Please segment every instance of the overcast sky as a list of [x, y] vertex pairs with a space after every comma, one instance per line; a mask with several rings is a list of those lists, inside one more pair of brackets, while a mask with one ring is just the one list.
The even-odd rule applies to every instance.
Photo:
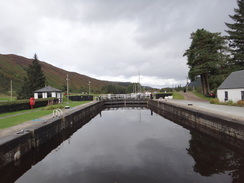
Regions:
[[234, 10], [237, 6], [236, 0], [0, 0], [0, 54], [15, 54], [29, 58], [33, 58], [35, 52], [38, 56], [39, 60], [43, 61], [66, 70], [76, 72], [98, 79], [114, 81], [123, 81], [138, 82], [140, 73], [140, 81], [143, 85], [161, 88], [166, 86], [185, 85], [188, 71], [187, 58], [183, 56], [185, 50], [189, 48], [191, 42], [190, 38], [190, 34], [198, 29], [203, 28], [211, 32], [220, 32], [224, 35], [227, 28], [224, 22], [233, 23], [229, 16], [234, 14]]

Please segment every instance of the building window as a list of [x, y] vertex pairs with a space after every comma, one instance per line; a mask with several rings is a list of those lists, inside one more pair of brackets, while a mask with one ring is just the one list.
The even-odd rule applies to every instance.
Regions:
[[223, 100], [228, 101], [228, 91], [225, 91], [225, 99]]
[[38, 98], [42, 98], [42, 93], [38, 93]]
[[244, 91], [241, 91], [241, 100], [244, 101]]
[[51, 92], [48, 92], [47, 94], [47, 98], [52, 97]]

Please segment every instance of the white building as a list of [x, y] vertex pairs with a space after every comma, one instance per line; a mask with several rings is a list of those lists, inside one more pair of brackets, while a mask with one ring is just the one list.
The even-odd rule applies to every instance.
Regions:
[[235, 103], [241, 100], [243, 100], [244, 102], [244, 70], [242, 70], [240, 71], [232, 72], [226, 79], [219, 87], [217, 90], [217, 96], [220, 102], [224, 102], [231, 101], [235, 102]]
[[52, 87], [48, 86], [45, 87], [38, 90], [34, 91], [34, 98], [36, 99], [45, 98], [54, 97], [60, 99], [61, 102], [62, 100], [62, 91]]

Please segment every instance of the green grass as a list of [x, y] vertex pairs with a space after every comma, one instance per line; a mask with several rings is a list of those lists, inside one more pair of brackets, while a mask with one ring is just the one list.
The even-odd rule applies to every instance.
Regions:
[[[10, 95], [0, 94], [0, 102], [3, 101], [10, 101], [11, 99]], [[16, 100], [16, 96], [12, 96], [12, 101], [15, 101]]]
[[92, 101], [84, 101], [72, 102], [73, 101], [66, 103], [61, 104], [64, 106], [68, 106], [73, 107], [83, 104], [90, 102]]
[[[25, 110], [16, 112], [6, 113], [0, 114], [0, 117], [5, 117], [7, 118], [0, 119], [0, 129], [2, 129], [17, 125], [22, 123], [28, 121], [40, 118], [40, 117], [52, 114], [52, 110], [57, 108], [61, 108], [65, 106], [70, 106], [71, 108], [85, 103], [87, 103], [90, 101], [83, 101], [81, 102], [72, 102], [55, 105], [29, 110]], [[16, 116], [12, 116], [15, 115], [17, 115]], [[34, 120], [33, 123], [35, 123]], [[18, 115], [15, 114], [20, 114]], [[10, 117], [7, 117], [8, 116]]]
[[173, 99], [182, 100], [184, 100], [184, 96], [180, 94], [177, 92], [173, 92]]
[[7, 101], [11, 98], [8, 97], [0, 97], [0, 101]]
[[[36, 111], [29, 113], [19, 115], [15, 116], [7, 117], [9, 118], [0, 119], [0, 129], [2, 129], [17, 125], [27, 121], [33, 120], [46, 115], [51, 114], [50, 111], [46, 110], [42, 110], [40, 111]], [[33, 122], [34, 124], [34, 121]]]
[[207, 97], [204, 95], [196, 91], [192, 92], [192, 93], [200, 98], [207, 100], [211, 101], [210, 100], [214, 98], [208, 97]]
[[[21, 110], [23, 111], [10, 112], [6, 113], [2, 113], [0, 114], [0, 118], [2, 117], [9, 116], [17, 114], [22, 113], [30, 112], [32, 110]], [[38, 108], [38, 110], [42, 109], [43, 108]], [[33, 110], [34, 112], [35, 110], [36, 109]], [[0, 120], [1, 120], [2, 119], [0, 119]]]
[[[6, 97], [0, 97], [0, 101], [11, 101], [11, 98], [9, 97], [4, 96]], [[16, 97], [12, 97], [12, 101], [15, 101], [16, 99]]]

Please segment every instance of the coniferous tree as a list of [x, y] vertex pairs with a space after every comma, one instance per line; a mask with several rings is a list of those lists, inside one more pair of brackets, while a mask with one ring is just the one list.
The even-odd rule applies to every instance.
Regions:
[[46, 79], [41, 66], [39, 62], [36, 54], [35, 54], [32, 62], [28, 67], [26, 71], [27, 73], [27, 77], [24, 78], [24, 82], [18, 93], [18, 98], [21, 99], [33, 97], [33, 92], [45, 86], [45, 83]]
[[230, 17], [234, 22], [233, 24], [227, 23], [226, 22], [226, 26], [231, 30], [226, 30], [226, 32], [230, 35], [228, 36], [229, 44], [230, 48], [231, 46], [232, 57], [233, 55], [232, 64], [232, 70], [243, 70], [244, 68], [244, 0], [237, 0], [238, 8], [233, 10], [235, 11], [235, 14], [233, 15], [229, 15]]
[[183, 56], [188, 56], [188, 61], [187, 63], [190, 69], [188, 74], [190, 79], [194, 81], [197, 76], [201, 76], [202, 92], [203, 94], [207, 95], [210, 93], [210, 89], [213, 89], [221, 83], [222, 80], [219, 81], [220, 83], [215, 84], [215, 87], [213, 82], [215, 77], [218, 82], [217, 76], [218, 78], [221, 73], [223, 68], [226, 67], [227, 58], [228, 58], [226, 43], [225, 38], [220, 35], [220, 33], [212, 33], [207, 31], [203, 29], [199, 29], [191, 35], [192, 42], [189, 49], [187, 49]]

